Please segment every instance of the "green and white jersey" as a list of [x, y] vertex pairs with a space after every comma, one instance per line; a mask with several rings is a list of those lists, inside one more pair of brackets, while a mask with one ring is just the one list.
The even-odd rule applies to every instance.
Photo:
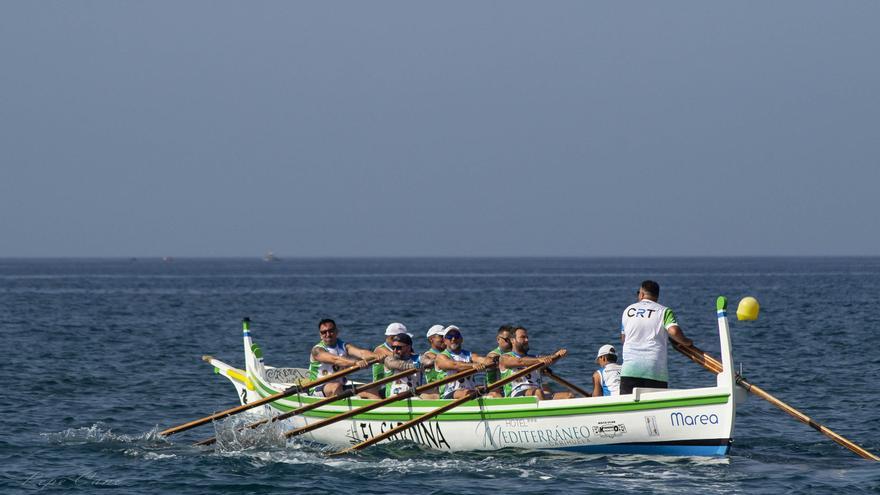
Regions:
[[[471, 390], [477, 388], [472, 375], [466, 377], [442, 386], [440, 392], [441, 398], [451, 398], [454, 392], [460, 389]], [[441, 353], [454, 361], [468, 363], [472, 363], [472, 357], [470, 351], [462, 350], [458, 353], [453, 353], [448, 348]], [[455, 371], [438, 370], [435, 363], [435, 369], [439, 374], [439, 379], [443, 379], [452, 374], [459, 373]]]
[[[386, 375], [384, 365], [380, 363], [374, 363], [371, 368], [373, 381], [376, 381], [390, 375]], [[390, 347], [386, 342], [376, 347], [373, 352], [376, 352], [383, 347], [389, 351], [391, 351]], [[388, 355], [394, 355], [392, 353]]]
[[[422, 372], [416, 372], [386, 384], [384, 389], [386, 398], [418, 387], [422, 384]], [[421, 368], [421, 356], [417, 355], [413, 355], [409, 359], [415, 368]], [[390, 376], [399, 372], [383, 366], [385, 376]]]
[[[529, 373], [505, 385], [504, 386], [504, 397], [516, 397], [522, 395], [522, 393], [531, 388], [541, 388], [542, 384], [541, 374], [540, 370], [534, 370]], [[504, 379], [519, 371], [518, 369], [508, 368], [501, 372], [500, 379]], [[536, 357], [531, 355], [521, 355], [513, 351], [504, 354], [518, 358], [531, 357]]]
[[671, 309], [649, 300], [645, 299], [629, 306], [624, 311], [622, 317], [621, 332], [625, 338], [623, 348], [623, 363], [620, 376], [650, 379], [658, 381], [668, 381], [667, 354], [668, 328], [679, 325]]
[[[328, 364], [317, 361], [310, 355], [309, 378], [313, 381], [320, 377], [339, 371], [340, 367], [336, 365]], [[334, 355], [343, 357], [347, 357], [346, 345], [341, 339], [337, 339], [336, 347], [328, 347], [320, 340], [312, 349], [317, 348]], [[342, 377], [335, 381], [345, 384], [345, 378]]]
[[[426, 383], [430, 383], [436, 381], [440, 379], [445, 375], [434, 367], [424, 371], [424, 376]], [[426, 351], [422, 355], [429, 353], [433, 354], [435, 357], [439, 354], [443, 352], [431, 348]]]
[[[499, 371], [497, 367], [493, 367], [486, 370], [485, 375], [485, 384], [488, 385], [497, 381], [500, 379]], [[500, 356], [506, 353], [498, 347], [486, 354], [488, 355], [495, 354]]]

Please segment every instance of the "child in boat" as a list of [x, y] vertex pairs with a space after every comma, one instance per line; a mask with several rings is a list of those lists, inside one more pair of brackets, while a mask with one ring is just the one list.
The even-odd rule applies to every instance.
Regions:
[[601, 368], [593, 373], [593, 397], [619, 395], [620, 375], [621, 367], [617, 362], [618, 359], [616, 350], [612, 345], [606, 344], [599, 349], [596, 359], [596, 362]]

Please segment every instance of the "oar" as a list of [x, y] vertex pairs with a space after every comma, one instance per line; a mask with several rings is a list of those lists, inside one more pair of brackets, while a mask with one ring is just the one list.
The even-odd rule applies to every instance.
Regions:
[[[793, 417], [825, 435], [835, 442], [862, 457], [869, 460], [880, 461], [880, 457], [868, 451], [833, 431], [757, 386], [750, 383], [738, 374], [735, 379], [737, 384], [753, 394], [762, 398]], [[722, 364], [711, 356], [694, 346], [687, 347], [670, 339], [675, 349], [713, 373], [719, 374], [723, 369]]]
[[378, 408], [390, 403], [407, 399], [447, 383], [453, 382], [476, 373], [483, 370], [474, 367], [474, 369], [463, 371], [440, 380], [434, 381], [378, 401], [368, 405], [353, 409], [299, 428], [284, 433], [286, 438], [297, 436], [322, 427]]
[[557, 375], [551, 370], [548, 368], [543, 369], [543, 374], [544, 374], [552, 379], [557, 382], [575, 392], [580, 394], [585, 397], [591, 397], [591, 393], [568, 381]]
[[[230, 416], [279, 399], [287, 397], [316, 386], [335, 380], [353, 372], [363, 368], [362, 366], [355, 365], [301, 385], [295, 385], [277, 393], [247, 404], [242, 405], [219, 412], [203, 418], [170, 428], [158, 433], [161, 436], [167, 436], [187, 430], [208, 423], [212, 421]], [[366, 361], [367, 365], [382, 361], [380, 359], [372, 359]]]
[[[419, 417], [402, 424], [383, 433], [344, 450], [331, 454], [332, 456], [341, 455], [362, 449], [386, 439], [402, 431], [417, 425], [469, 401], [474, 400], [471, 396], [458, 399], [453, 401], [448, 404], [424, 414]], [[496, 388], [501, 387], [512, 381], [550, 364], [541, 362], [530, 366], [501, 380], [489, 384], [486, 388], [486, 392]], [[551, 358], [551, 363], [560, 358], [555, 356]]]
[[[412, 368], [376, 381], [345, 390], [339, 395], [328, 397], [310, 404], [304, 405], [292, 411], [251, 423], [240, 428], [237, 431], [256, 427], [271, 422], [279, 421], [309, 411], [327, 404], [342, 400], [356, 395], [361, 392], [369, 390], [393, 381], [413, 373], [421, 371], [419, 368]], [[194, 443], [194, 445], [201, 446], [210, 445], [216, 442], [216, 437], [210, 437], [210, 438]]]

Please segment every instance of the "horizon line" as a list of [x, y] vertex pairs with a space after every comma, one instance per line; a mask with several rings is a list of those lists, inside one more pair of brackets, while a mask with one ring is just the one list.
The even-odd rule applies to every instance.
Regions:
[[128, 261], [151, 260], [165, 261], [182, 260], [260, 260], [268, 263], [281, 262], [288, 260], [377, 259], [676, 259], [695, 258], [706, 259], [731, 258], [879, 258], [880, 254], [729, 254], [683, 255], [677, 254], [655, 255], [561, 255], [554, 255], [301, 255], [293, 256], [277, 255], [271, 260], [266, 260], [263, 256], [221, 255], [186, 255], [180, 256], [162, 255], [115, 255], [111, 256], [91, 255], [4, 256], [0, 254], [0, 260], [113, 260]]

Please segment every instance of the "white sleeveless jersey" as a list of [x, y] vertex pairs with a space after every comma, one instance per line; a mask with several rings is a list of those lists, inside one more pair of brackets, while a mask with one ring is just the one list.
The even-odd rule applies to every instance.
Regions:
[[[542, 380], [540, 370], [534, 370], [529, 373], [505, 385], [505, 396], [513, 397], [517, 397], [524, 393], [528, 389], [542, 387]], [[505, 369], [501, 374], [502, 379], [515, 373], [522, 370], [512, 369]], [[530, 357], [536, 357], [531, 355], [520, 355], [513, 351], [506, 354], [517, 358]]]
[[[310, 354], [310, 366], [309, 368], [310, 380], [314, 380], [321, 377], [334, 373], [341, 369], [338, 365], [323, 363], [316, 361]], [[335, 347], [328, 347], [322, 341], [312, 347], [313, 349], [317, 347], [324, 351], [337, 356], [348, 357], [345, 347], [347, 345], [340, 339], [338, 339]], [[329, 383], [337, 382], [345, 384], [345, 378], [341, 377]]]
[[[387, 384], [386, 385], [386, 398], [409, 390], [414, 389], [422, 384], [422, 372], [420, 371], [405, 376]], [[412, 355], [410, 360], [416, 368], [421, 367], [420, 355]], [[384, 367], [384, 376], [390, 376], [400, 372], [400, 370], [394, 370]]]
[[645, 299], [627, 307], [622, 316], [621, 332], [624, 336], [622, 376], [650, 379], [660, 381], [668, 381], [667, 360], [667, 346], [668, 334], [667, 329], [678, 324], [672, 310], [653, 301]]
[[603, 392], [603, 396], [619, 395], [619, 391], [621, 371], [621, 366], [616, 363], [608, 363], [605, 367], [598, 370], [601, 378], [601, 385]]
[[[458, 379], [457, 381], [449, 383], [443, 386], [441, 392], [441, 398], [450, 398], [455, 391], [460, 389], [471, 390], [477, 387], [472, 375], [467, 377]], [[447, 349], [440, 353], [457, 362], [470, 363], [472, 362], [471, 352], [463, 350], [456, 354], [451, 352]], [[435, 363], [435, 369], [438, 373], [441, 379], [453, 374], [458, 373], [457, 371], [448, 371], [437, 369]]]

